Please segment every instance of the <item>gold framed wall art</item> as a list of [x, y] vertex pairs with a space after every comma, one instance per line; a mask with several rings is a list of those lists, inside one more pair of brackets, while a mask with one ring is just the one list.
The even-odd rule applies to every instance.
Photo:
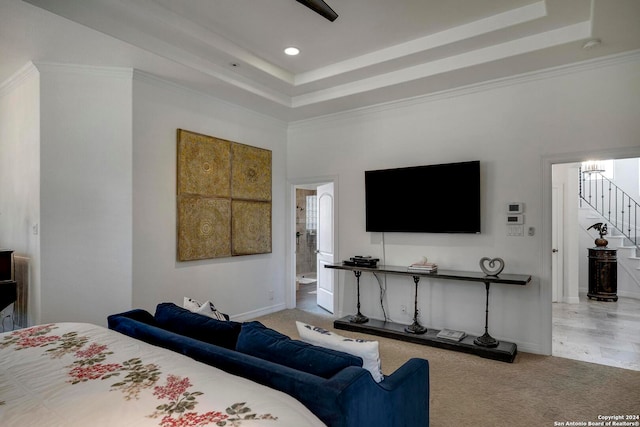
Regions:
[[178, 129], [177, 136], [177, 261], [185, 261], [266, 253], [271, 253], [271, 220], [272, 151], [218, 138]]

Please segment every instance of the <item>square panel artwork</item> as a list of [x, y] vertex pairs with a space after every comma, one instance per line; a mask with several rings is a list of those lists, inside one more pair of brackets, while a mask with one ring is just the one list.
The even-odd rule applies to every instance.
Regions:
[[178, 129], [177, 144], [177, 206], [177, 256], [179, 261], [184, 261], [266, 253], [271, 253], [271, 151], [184, 130]]

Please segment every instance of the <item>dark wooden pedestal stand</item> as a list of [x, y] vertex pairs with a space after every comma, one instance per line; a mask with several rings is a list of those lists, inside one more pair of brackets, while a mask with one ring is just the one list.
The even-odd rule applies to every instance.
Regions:
[[414, 312], [413, 323], [405, 328], [405, 332], [415, 334], [423, 334], [427, 332], [427, 328], [421, 325], [418, 321], [418, 309], [417, 304], [418, 284], [421, 276], [413, 276], [413, 278], [415, 285], [414, 308]]
[[490, 348], [497, 347], [499, 342], [488, 333], [489, 296], [490, 281], [485, 281], [486, 292], [485, 313], [485, 325], [484, 329], [485, 331], [483, 335], [475, 339], [474, 342], [477, 345]]
[[[483, 273], [442, 270], [432, 273], [425, 273], [410, 271], [406, 267], [388, 266], [381, 265], [377, 267], [348, 266], [341, 264], [331, 264], [324, 267], [342, 270], [353, 271], [357, 281], [357, 314], [343, 317], [334, 321], [334, 327], [338, 329], [366, 333], [441, 348], [468, 353], [491, 359], [507, 362], [513, 362], [517, 353], [517, 347], [515, 343], [497, 340], [490, 335], [488, 329], [489, 303], [489, 291], [491, 283], [496, 283], [523, 286], [530, 282], [531, 276], [525, 275], [505, 274], [498, 276], [488, 276]], [[420, 279], [425, 277], [431, 279], [457, 280], [462, 281], [483, 283], [486, 289], [484, 334], [478, 337], [469, 335], [459, 341], [453, 341], [437, 337], [439, 330], [425, 327], [418, 322], [418, 309], [417, 298], [418, 286]], [[414, 309], [413, 323], [409, 326], [396, 323], [367, 318], [360, 311], [360, 278], [363, 271], [388, 274], [412, 276], [415, 286]]]
[[354, 274], [356, 278], [357, 284], [357, 314], [349, 317], [349, 321], [355, 323], [360, 324], [368, 322], [369, 318], [363, 315], [360, 310], [361, 305], [360, 302], [360, 279], [362, 272], [358, 270], [354, 270]]
[[587, 298], [601, 301], [612, 301], [614, 302], [618, 300], [617, 291], [617, 250], [603, 247], [588, 248], [589, 266], [589, 277]]

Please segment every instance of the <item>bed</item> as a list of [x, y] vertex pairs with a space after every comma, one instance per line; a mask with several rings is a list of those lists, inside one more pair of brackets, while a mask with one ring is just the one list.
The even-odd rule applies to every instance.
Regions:
[[322, 422], [299, 402], [288, 395], [195, 361], [183, 355], [146, 343], [99, 326], [82, 323], [53, 323], [0, 334], [0, 426], [160, 426], [164, 427], [193, 426], [224, 426], [228, 427], [261, 426], [283, 427], [324, 426]]

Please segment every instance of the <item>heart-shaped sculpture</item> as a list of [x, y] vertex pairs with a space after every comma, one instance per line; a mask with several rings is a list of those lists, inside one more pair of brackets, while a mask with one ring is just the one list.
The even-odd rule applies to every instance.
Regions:
[[491, 276], [498, 276], [504, 268], [504, 263], [503, 259], [499, 258], [495, 258], [491, 259], [487, 257], [480, 258], [480, 268], [486, 275]]

